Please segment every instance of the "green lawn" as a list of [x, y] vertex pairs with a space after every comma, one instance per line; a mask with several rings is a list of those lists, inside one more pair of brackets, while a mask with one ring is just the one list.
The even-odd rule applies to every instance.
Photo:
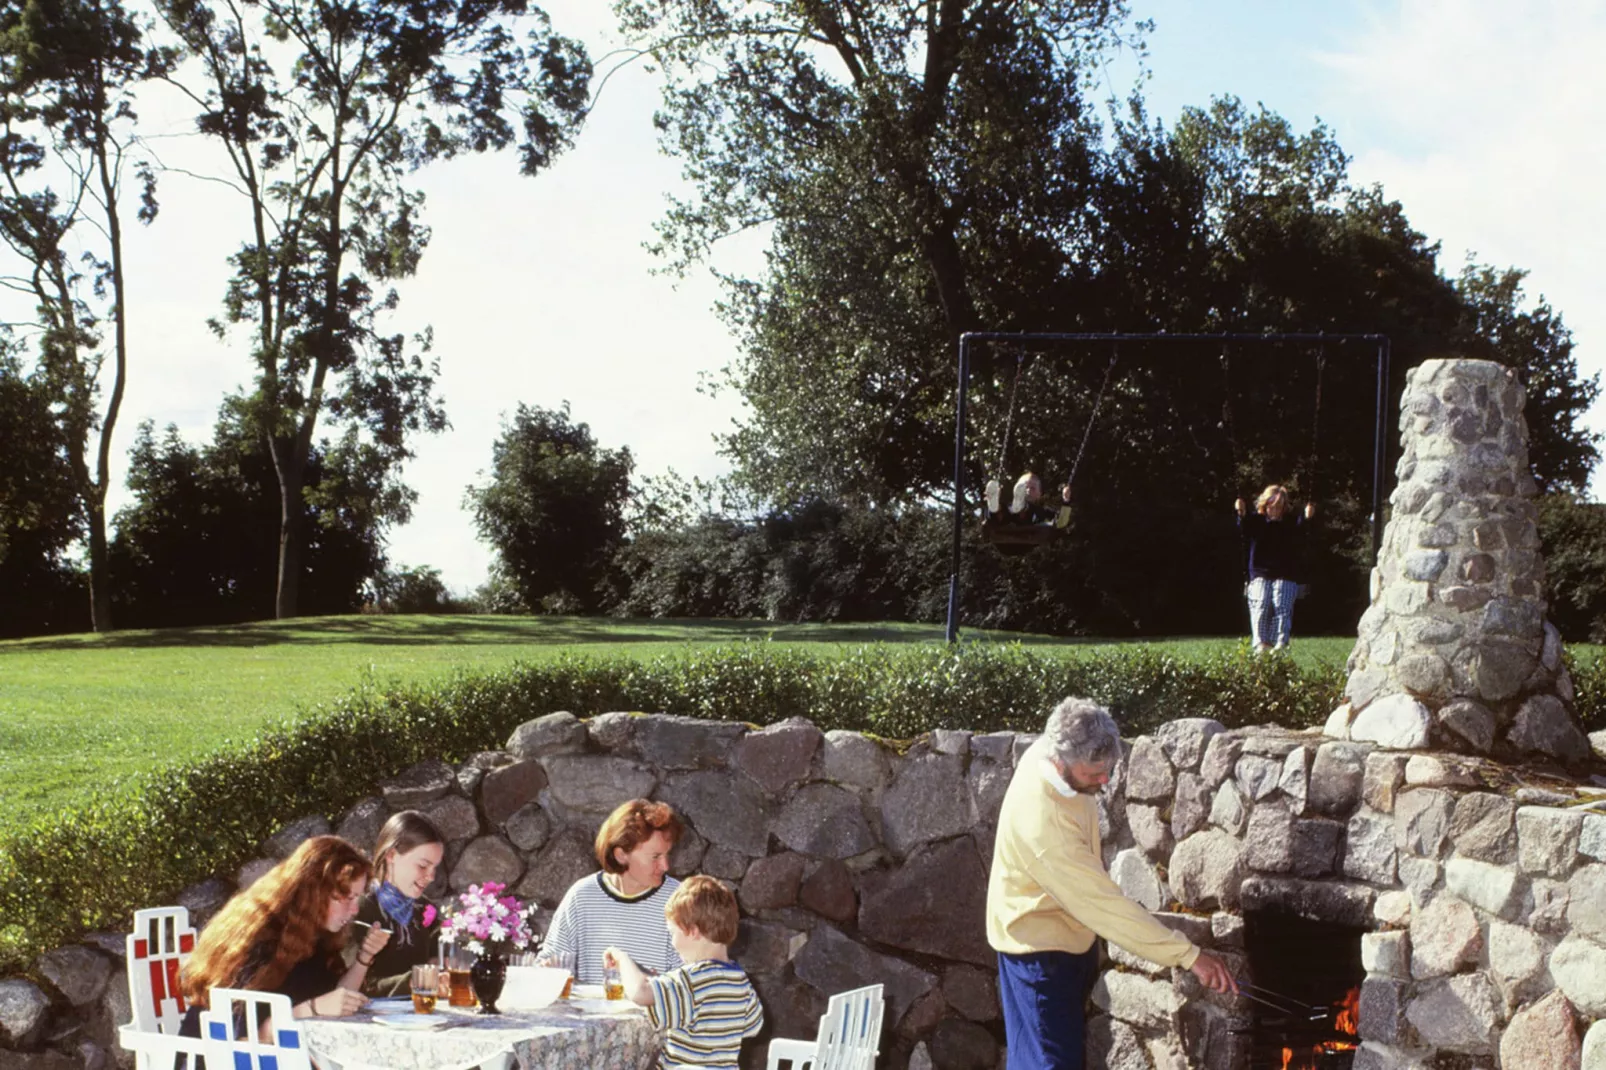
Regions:
[[[755, 621], [622, 621], [592, 618], [431, 616], [375, 617], [351, 616], [221, 627], [136, 631], [0, 642], [0, 783], [5, 785], [0, 825], [26, 820], [93, 791], [105, 790], [115, 778], [209, 751], [227, 739], [247, 737], [262, 724], [283, 722], [309, 706], [333, 699], [367, 679], [382, 685], [437, 677], [459, 669], [490, 668], [576, 650], [600, 656], [649, 657], [693, 645], [759, 640], [830, 650], [869, 642], [914, 643], [942, 641], [941, 626], [895, 624], [781, 625]], [[1074, 656], [1114, 644], [1036, 636], [968, 631], [969, 642], [1018, 641], [1045, 652]], [[1296, 639], [1295, 659], [1341, 661], [1350, 649], [1351, 639]], [[1181, 639], [1153, 642], [1186, 659], [1233, 646], [1234, 639]]]

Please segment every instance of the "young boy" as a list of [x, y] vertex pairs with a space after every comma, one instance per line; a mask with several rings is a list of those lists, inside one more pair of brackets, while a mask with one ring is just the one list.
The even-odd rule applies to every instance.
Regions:
[[661, 1066], [667, 1068], [691, 1067], [736, 1070], [742, 1039], [755, 1035], [763, 1025], [762, 1007], [743, 968], [729, 959], [728, 946], [736, 939], [740, 915], [734, 895], [714, 878], [697, 874], [684, 880], [665, 905], [665, 915], [673, 946], [685, 964], [658, 976], [647, 977], [625, 951], [611, 946], [603, 952], [604, 963], [617, 965], [626, 998], [648, 1008], [654, 1024], [666, 1030]]

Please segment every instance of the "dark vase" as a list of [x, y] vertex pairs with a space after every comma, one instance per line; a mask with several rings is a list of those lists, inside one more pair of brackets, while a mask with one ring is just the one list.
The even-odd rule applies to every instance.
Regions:
[[480, 1005], [479, 1014], [500, 1014], [496, 1004], [505, 985], [507, 964], [500, 952], [489, 952], [476, 960], [470, 969], [470, 980], [473, 992]]

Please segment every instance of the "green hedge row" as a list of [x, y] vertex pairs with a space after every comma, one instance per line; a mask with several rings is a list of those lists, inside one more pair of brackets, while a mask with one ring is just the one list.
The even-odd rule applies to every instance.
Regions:
[[[909, 738], [932, 728], [1037, 730], [1050, 704], [1069, 693], [1089, 696], [1111, 707], [1130, 736], [1181, 716], [1211, 716], [1230, 726], [1271, 722], [1292, 726], [1320, 724], [1338, 701], [1344, 674], [1336, 664], [1302, 671], [1288, 658], [1259, 658], [1240, 652], [1186, 660], [1147, 648], [1074, 657], [1035, 654], [1020, 646], [864, 646], [825, 656], [754, 642], [728, 648], [696, 648], [646, 661], [575, 657], [389, 690], [367, 687], [275, 730], [224, 747], [209, 757], [172, 766], [0, 842], [0, 975], [18, 973], [40, 952], [97, 929], [122, 930], [136, 908], [172, 901], [178, 890], [213, 875], [232, 873], [286, 820], [313, 812], [336, 816], [384, 779], [427, 757], [459, 762], [478, 751], [497, 748], [524, 721], [562, 708], [584, 716], [611, 710], [647, 710], [764, 724], [803, 715], [821, 727], [862, 730], [890, 738]], [[1583, 705], [1597, 718], [1606, 687], [1602, 661], [1575, 668]]]

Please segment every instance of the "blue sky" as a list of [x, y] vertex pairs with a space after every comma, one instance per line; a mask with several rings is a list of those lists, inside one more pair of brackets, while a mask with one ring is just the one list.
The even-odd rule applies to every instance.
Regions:
[[[1606, 326], [1606, 207], [1596, 190], [1606, 166], [1606, 83], [1595, 58], [1606, 53], [1606, 0], [1361, 0], [1357, 2], [1136, 0], [1133, 15], [1156, 20], [1145, 92], [1152, 115], [1171, 122], [1182, 107], [1226, 93], [1264, 104], [1304, 130], [1320, 116], [1353, 158], [1352, 178], [1382, 184], [1418, 229], [1443, 242], [1442, 268], [1453, 275], [1471, 250], [1484, 262], [1528, 268], [1530, 296], [1547, 295], [1573, 328], [1585, 371], [1600, 370]], [[633, 66], [611, 80], [575, 149], [538, 179], [518, 179], [511, 157], [462, 161], [422, 175], [433, 239], [418, 276], [403, 287], [400, 329], [433, 325], [452, 431], [421, 441], [405, 477], [421, 493], [415, 519], [390, 537], [393, 561], [437, 566], [455, 590], [481, 582], [490, 559], [461, 506], [463, 488], [487, 465], [501, 416], [520, 401], [551, 407], [567, 399], [604, 445], [630, 445], [641, 472], [712, 476], [723, 469], [710, 437], [741, 414], [738, 399], [698, 392], [699, 380], [732, 360], [735, 347], [712, 311], [717, 290], [702, 274], [678, 282], [652, 273], [654, 262], [641, 247], [677, 178], [677, 165], [659, 155], [650, 121], [658, 90], [651, 75]], [[168, 175], [158, 225], [130, 236], [132, 378], [116, 452], [124, 455], [138, 419], [175, 424], [192, 439], [208, 435], [221, 395], [247, 377], [244, 337], [221, 344], [204, 328], [222, 293], [225, 261], [244, 225], [243, 206], [223, 188]], [[192, 137], [189, 110], [175, 99], [142, 101], [142, 115], [168, 134], [157, 142], [168, 163], [206, 169], [209, 148]], [[546, 0], [556, 28], [585, 38], [597, 57], [610, 47], [603, 0]], [[1136, 71], [1117, 63], [1107, 73], [1111, 87], [1123, 96]], [[723, 252], [731, 264], [754, 264], [759, 251], [751, 242]]]

